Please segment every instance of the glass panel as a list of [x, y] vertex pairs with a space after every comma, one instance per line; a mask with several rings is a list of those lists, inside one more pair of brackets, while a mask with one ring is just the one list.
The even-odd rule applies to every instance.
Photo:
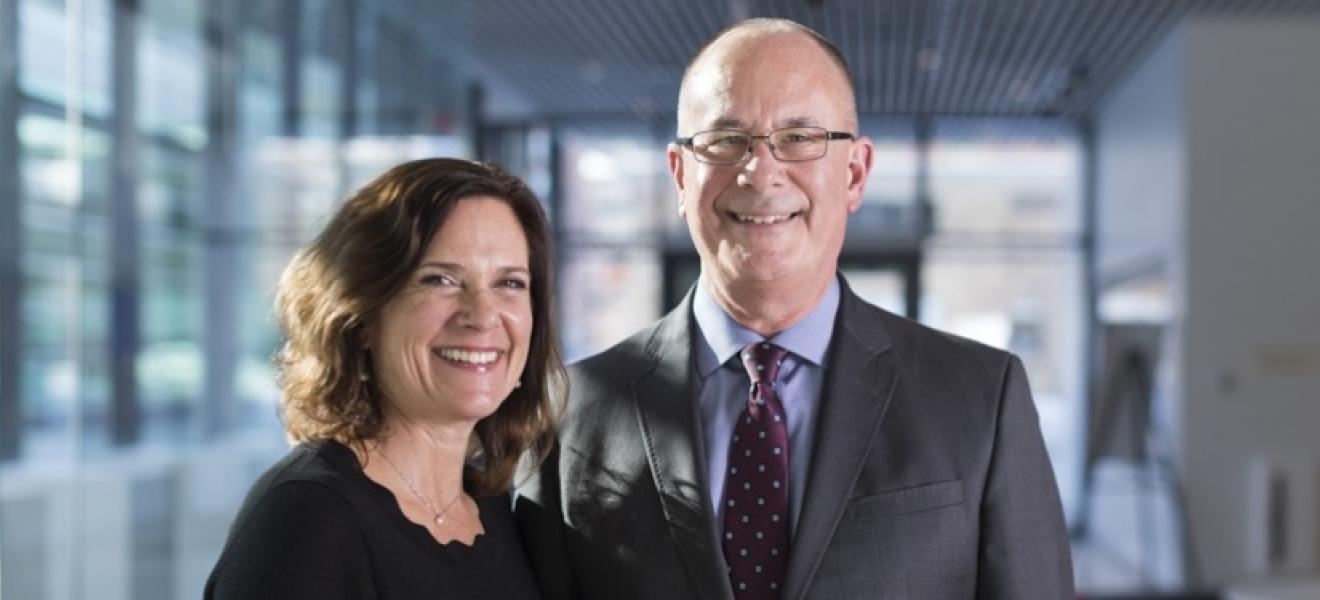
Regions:
[[1074, 136], [1051, 129], [1038, 135], [1009, 135], [991, 125], [977, 125], [959, 121], [938, 121], [930, 151], [930, 190], [934, 213], [934, 229], [939, 236], [988, 234], [1002, 236], [1025, 234], [1075, 234], [1081, 229], [1080, 174], [1081, 165], [1080, 150]]
[[642, 243], [657, 240], [663, 231], [681, 227], [676, 201], [662, 150], [648, 138], [567, 134], [562, 141], [562, 161], [564, 226], [569, 237]]
[[564, 329], [562, 333], [566, 360], [571, 362], [604, 350], [652, 322], [660, 315], [661, 283], [661, 267], [656, 253], [647, 249], [619, 248], [615, 249], [575, 249], [563, 254], [567, 260], [561, 263], [562, 280], [560, 284]]
[[[22, 93], [39, 100], [59, 105], [75, 101], [88, 115], [102, 117], [109, 114], [111, 102], [110, 67], [111, 45], [111, 0], [79, 0], [75, 4], [60, 0], [19, 0], [19, 87]], [[68, 58], [71, 52], [77, 54], [79, 63], [70, 66]], [[74, 78], [73, 95], [68, 95], [70, 78]], [[70, 15], [70, 10], [77, 10], [77, 15]], [[70, 67], [76, 68], [76, 73], [70, 73]]]
[[[130, 598], [148, 600], [196, 597], [217, 556], [249, 482], [287, 449], [274, 408], [279, 396], [270, 360], [281, 341], [271, 319], [271, 293], [293, 250], [310, 240], [351, 186], [407, 158], [468, 153], [462, 118], [468, 74], [462, 68], [468, 62], [456, 38], [376, 3], [335, 0], [225, 3], [223, 8], [195, 0], [0, 0], [14, 2], [18, 13], [19, 145], [22, 294], [19, 301], [22, 388], [17, 399], [22, 415], [19, 459], [0, 464], [0, 558], [0, 596], [7, 598]], [[124, 414], [141, 433], [138, 440], [116, 445], [111, 442], [112, 374], [119, 367], [134, 375], [140, 414]], [[132, 64], [114, 64], [114, 13], [132, 27]], [[117, 319], [112, 306], [137, 314], [136, 348], [110, 338]], [[116, 272], [110, 241], [133, 233], [138, 248], [135, 264]], [[394, 134], [344, 145], [342, 125], [348, 110], [357, 111], [358, 131]], [[132, 193], [124, 214], [110, 215], [114, 177], [125, 177]], [[132, 86], [135, 109], [117, 116], [111, 93], [116, 85]], [[131, 118], [136, 140], [118, 140], [102, 129], [122, 115]], [[207, 396], [217, 376], [232, 376], [233, 406]], [[289, 65], [298, 69], [299, 99], [291, 104], [285, 95]], [[348, 52], [358, 52], [360, 81], [345, 82]], [[208, 122], [207, 96], [214, 93], [225, 110]], [[213, 174], [224, 178], [224, 197], [209, 190]], [[299, 31], [300, 46], [288, 57], [284, 41]], [[548, 156], [542, 152], [540, 185], [546, 189]], [[344, 93], [349, 89], [372, 105], [354, 104]], [[216, 295], [216, 266], [228, 288]], [[234, 330], [217, 335], [216, 322], [232, 323]], [[114, 152], [133, 141], [135, 152]], [[211, 410], [228, 412], [213, 422]]]
[[139, 277], [141, 345], [136, 365], [140, 401], [150, 426], [143, 431], [148, 439], [182, 441], [197, 433], [191, 425], [201, 400], [204, 374], [202, 356], [202, 300], [200, 282], [202, 274], [200, 223], [198, 212], [201, 183], [200, 158], [190, 153], [153, 146], [145, 147], [142, 156], [142, 176], [139, 182]]
[[332, 61], [320, 56], [307, 56], [303, 58], [301, 85], [303, 104], [301, 133], [307, 137], [338, 138], [341, 132], [341, 110], [338, 93], [342, 88], [340, 67]]
[[348, 8], [341, 0], [304, 0], [302, 7], [303, 15], [301, 25], [302, 40], [300, 82], [300, 134], [309, 137], [336, 138], [341, 136], [343, 109], [342, 88], [342, 56], [353, 47], [345, 22]]
[[[23, 245], [22, 258], [25, 294], [21, 308], [24, 342], [22, 390], [24, 453], [34, 458], [67, 457], [68, 448], [104, 444], [110, 359], [107, 353], [109, 237], [105, 214], [104, 185], [94, 185], [108, 177], [108, 145], [105, 133], [90, 129], [71, 130], [64, 122], [28, 112], [19, 117], [21, 194], [25, 201], [20, 211]], [[82, 161], [67, 159], [75, 147], [81, 149]]]
[[203, 53], [200, 6], [197, 0], [142, 0], [137, 53], [137, 94], [139, 126], [143, 132], [162, 136], [189, 149], [200, 150], [207, 142], [204, 118], [206, 65]]
[[[248, 29], [241, 34], [240, 50], [242, 65], [238, 86], [239, 101], [239, 144], [248, 147], [264, 137], [281, 135], [283, 110], [281, 87], [282, 78], [281, 65], [281, 49], [277, 37], [255, 29]], [[239, 156], [248, 156], [245, 152]]]
[[912, 205], [915, 201], [916, 176], [918, 167], [918, 155], [915, 147], [914, 127], [910, 120], [899, 121], [862, 118], [860, 126], [862, 135], [869, 136], [874, 146], [872, 170], [866, 185], [864, 197], [866, 203], [881, 206], [904, 207]]

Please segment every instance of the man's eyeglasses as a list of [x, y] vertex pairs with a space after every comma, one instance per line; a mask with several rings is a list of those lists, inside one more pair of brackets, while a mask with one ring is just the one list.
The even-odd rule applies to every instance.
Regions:
[[765, 139], [772, 154], [778, 160], [789, 162], [807, 161], [821, 158], [826, 154], [829, 140], [852, 140], [856, 137], [848, 132], [832, 131], [817, 127], [792, 127], [773, 130], [765, 135], [753, 135], [747, 132], [735, 130], [713, 130], [700, 132], [688, 137], [678, 137], [675, 141], [678, 145], [688, 147], [700, 162], [719, 165], [735, 164], [746, 160], [751, 153], [753, 141], [757, 139]]

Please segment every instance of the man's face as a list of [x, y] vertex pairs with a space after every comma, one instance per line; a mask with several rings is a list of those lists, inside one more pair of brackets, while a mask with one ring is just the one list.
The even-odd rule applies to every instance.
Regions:
[[[806, 162], [784, 162], [774, 157], [764, 140], [755, 140], [749, 159], [734, 165], [715, 165], [699, 162], [688, 149], [670, 145], [669, 164], [680, 198], [680, 206], [701, 259], [703, 270], [718, 292], [768, 283], [821, 292], [834, 275], [846, 228], [847, 216], [859, 208], [871, 156], [870, 140], [864, 139], [831, 141], [824, 157]], [[850, 93], [842, 73], [815, 42], [800, 34], [783, 33], [755, 38], [727, 38], [711, 48], [692, 72], [679, 105], [681, 136], [713, 129], [735, 129], [763, 135], [782, 127], [813, 126], [855, 134]]]

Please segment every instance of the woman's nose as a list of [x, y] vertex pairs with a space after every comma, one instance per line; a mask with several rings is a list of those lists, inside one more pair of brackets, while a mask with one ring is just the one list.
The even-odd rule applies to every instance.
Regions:
[[463, 306], [460, 316], [460, 324], [466, 327], [477, 330], [485, 330], [493, 327], [497, 320], [497, 311], [491, 293], [487, 290], [475, 290], [464, 293]]

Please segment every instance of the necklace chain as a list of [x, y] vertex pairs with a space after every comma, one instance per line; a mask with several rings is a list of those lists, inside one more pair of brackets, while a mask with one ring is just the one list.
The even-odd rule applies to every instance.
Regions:
[[446, 504], [443, 509], [437, 510], [430, 500], [422, 494], [385, 453], [378, 448], [377, 452], [405, 485], [410, 492], [430, 510], [433, 515], [433, 519], [436, 525], [443, 525], [445, 515], [457, 502], [462, 497], [463, 493], [461, 488], [453, 499]]

